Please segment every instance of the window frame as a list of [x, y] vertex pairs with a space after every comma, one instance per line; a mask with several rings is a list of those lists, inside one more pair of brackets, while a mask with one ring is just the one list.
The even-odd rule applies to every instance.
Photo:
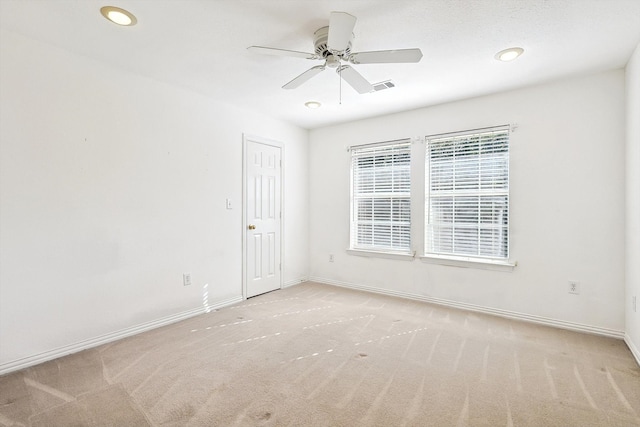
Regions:
[[[352, 146], [347, 150], [351, 153], [350, 166], [350, 211], [349, 244], [348, 254], [366, 256], [371, 254], [392, 259], [402, 259], [413, 258], [413, 214], [411, 206], [413, 201], [412, 157], [412, 142], [409, 138]], [[366, 200], [366, 198], [383, 200], [387, 198], [390, 202], [389, 215], [390, 219], [388, 224], [391, 229], [394, 227], [393, 212], [393, 200], [405, 199], [408, 204], [408, 225], [408, 243], [406, 247], [398, 247], [378, 245], [374, 243], [369, 245], [358, 242], [356, 238], [358, 231], [358, 200]], [[393, 196], [394, 191], [386, 192], [377, 197], [373, 191], [369, 196], [356, 194], [356, 159], [364, 157], [370, 152], [372, 157], [385, 155], [384, 149], [389, 149], [390, 154], [396, 149], [401, 155], [405, 150], [408, 156], [408, 182], [409, 190], [406, 196]], [[371, 220], [372, 230], [376, 222], [375, 218]], [[393, 240], [394, 232], [390, 231], [390, 239]], [[373, 207], [370, 215], [374, 216]], [[400, 223], [405, 221], [395, 221]], [[401, 194], [406, 192], [397, 192]], [[382, 223], [387, 221], [378, 221]]]
[[[511, 137], [511, 129], [509, 125], [491, 127], [430, 135], [425, 137], [424, 160], [424, 214], [422, 218], [423, 232], [424, 239], [421, 258], [428, 262], [440, 262], [451, 265], [458, 265], [465, 263], [512, 267], [516, 265], [509, 262], [511, 241], [510, 171]], [[455, 145], [455, 139], [480, 137], [491, 133], [504, 135], [506, 150], [506, 161], [504, 177], [506, 184], [502, 187], [494, 188], [487, 190], [482, 188], [483, 179], [480, 154], [474, 159], [478, 166], [477, 180], [471, 181], [478, 186], [471, 185], [471, 189], [456, 189], [454, 171], [451, 190], [439, 190], [442, 195], [432, 196], [432, 170], [434, 163], [431, 154], [430, 142], [435, 140], [439, 144], [450, 142]], [[482, 243], [480, 237], [473, 242], [477, 247], [475, 254], [462, 251], [433, 250], [429, 246], [433, 238], [429, 233], [432, 228], [431, 217], [432, 200], [436, 197], [443, 198], [448, 196], [452, 199], [455, 207], [455, 200], [466, 197], [470, 199], [477, 198], [479, 206], [475, 212], [478, 220], [468, 224], [476, 224], [479, 237], [483, 229], [488, 230], [494, 229], [500, 231], [499, 246], [505, 245], [503, 257], [493, 254], [481, 255]], [[491, 223], [482, 228], [482, 201], [492, 197], [499, 198], [504, 197], [506, 206], [506, 223], [502, 224]], [[452, 231], [452, 245], [455, 245], [455, 236], [461, 236]], [[478, 140], [478, 152], [482, 149], [482, 141]], [[454, 169], [459, 163], [454, 159], [451, 164]], [[450, 224], [454, 230], [456, 224], [461, 224], [453, 220]], [[451, 215], [456, 215], [454, 210]]]
[[[351, 153], [349, 158], [350, 188], [349, 245], [345, 253], [355, 256], [410, 261], [417, 259], [424, 263], [437, 265], [510, 272], [518, 265], [517, 261], [512, 260], [511, 213], [511, 179], [510, 160], [512, 153], [513, 141], [512, 137], [517, 125], [510, 124], [429, 135], [425, 137], [419, 137], [405, 138], [367, 144], [360, 144], [347, 147], [347, 152], [360, 148], [386, 145], [404, 142], [410, 144], [410, 250], [401, 252], [368, 248], [354, 248], [352, 243], [353, 223], [353, 188], [353, 162]], [[507, 236], [508, 242], [507, 257], [498, 259], [467, 256], [429, 253], [425, 251], [427, 243], [428, 187], [427, 141], [431, 138], [448, 135], [472, 134], [492, 130], [501, 129], [508, 131], [508, 158], [507, 162], [508, 174], [508, 213]]]

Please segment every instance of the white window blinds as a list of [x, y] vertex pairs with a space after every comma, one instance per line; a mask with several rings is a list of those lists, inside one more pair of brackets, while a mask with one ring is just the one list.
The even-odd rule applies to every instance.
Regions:
[[351, 249], [387, 251], [410, 252], [410, 163], [411, 151], [410, 141], [405, 140], [369, 146], [352, 147], [352, 183], [351, 218]]
[[501, 127], [467, 133], [460, 133], [427, 137], [426, 215], [425, 248], [426, 253], [507, 260], [509, 247], [509, 127]]

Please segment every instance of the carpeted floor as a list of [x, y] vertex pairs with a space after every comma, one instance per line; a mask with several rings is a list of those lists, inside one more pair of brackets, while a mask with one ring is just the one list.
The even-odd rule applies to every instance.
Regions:
[[578, 333], [417, 302], [312, 283], [307, 283], [253, 298], [242, 303], [106, 345], [0, 377], [0, 426], [21, 426], [386, 426], [640, 426], [640, 369], [625, 344], [619, 340]]

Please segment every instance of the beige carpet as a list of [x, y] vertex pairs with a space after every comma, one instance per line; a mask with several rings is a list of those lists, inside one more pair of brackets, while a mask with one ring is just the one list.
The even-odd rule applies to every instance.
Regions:
[[417, 302], [311, 283], [307, 283], [251, 299], [239, 304], [93, 349], [0, 377], [0, 426], [18, 426], [426, 426], [640, 426], [640, 369], [623, 341], [545, 327]]

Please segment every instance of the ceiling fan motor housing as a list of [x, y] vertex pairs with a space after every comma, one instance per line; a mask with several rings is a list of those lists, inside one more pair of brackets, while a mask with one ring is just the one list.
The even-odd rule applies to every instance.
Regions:
[[[325, 26], [315, 31], [314, 36], [314, 41], [315, 53], [320, 57], [329, 59], [328, 58], [335, 55], [328, 49], [327, 42], [328, 42], [329, 26]], [[341, 60], [342, 59], [347, 59], [351, 53], [352, 43], [354, 36], [352, 32], [351, 38], [345, 51], [339, 54]], [[337, 57], [334, 64], [336, 68], [339, 64], [339, 59]], [[326, 64], [331, 67], [333, 63]]]

